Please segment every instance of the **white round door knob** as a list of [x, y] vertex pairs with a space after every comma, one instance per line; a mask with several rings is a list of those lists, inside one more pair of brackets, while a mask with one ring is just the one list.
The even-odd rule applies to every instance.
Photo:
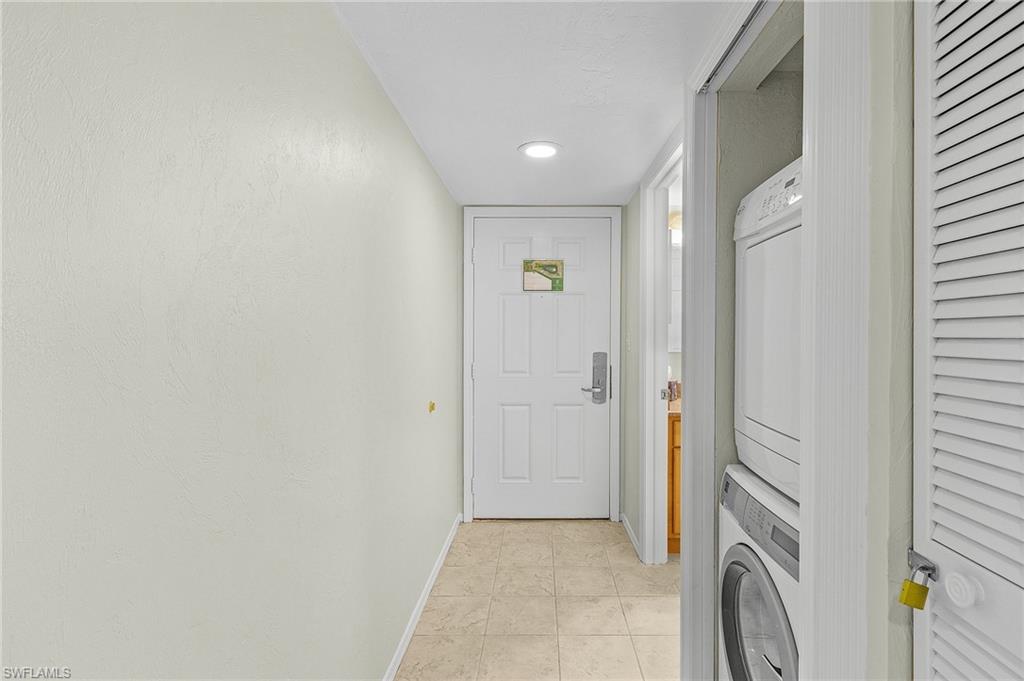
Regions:
[[943, 580], [947, 597], [956, 606], [960, 608], [969, 608], [984, 599], [984, 590], [976, 579], [956, 572], [946, 575]]

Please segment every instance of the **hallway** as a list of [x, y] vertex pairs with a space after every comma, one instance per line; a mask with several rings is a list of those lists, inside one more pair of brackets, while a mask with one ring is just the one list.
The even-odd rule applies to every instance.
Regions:
[[677, 679], [679, 666], [679, 562], [658, 566], [642, 566], [621, 524], [598, 520], [540, 521], [477, 521], [459, 528], [397, 675], [399, 680], [533, 680], [607, 679], [630, 680]]
[[3, 256], [0, 260], [0, 476], [0, 678], [404, 681], [1024, 680], [1024, 1], [708, 0], [661, 2], [369, 2], [93, 3], [24, 1], [0, 4]]

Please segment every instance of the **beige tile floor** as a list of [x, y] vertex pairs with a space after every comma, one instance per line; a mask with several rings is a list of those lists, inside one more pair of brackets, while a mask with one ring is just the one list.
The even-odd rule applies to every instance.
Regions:
[[619, 523], [594, 520], [569, 521], [478, 521], [460, 527], [398, 672], [398, 681], [569, 681], [597, 679], [608, 681], [658, 681], [679, 679], [679, 563], [675, 561], [663, 566], [643, 566]]

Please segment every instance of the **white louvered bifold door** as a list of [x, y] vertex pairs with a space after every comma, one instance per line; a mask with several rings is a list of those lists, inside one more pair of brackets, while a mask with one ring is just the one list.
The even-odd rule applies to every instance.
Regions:
[[915, 677], [919, 679], [1024, 679], [1024, 185], [1024, 2], [945, 0], [916, 7], [915, 218], [915, 374], [914, 541], [916, 550], [937, 564], [940, 580], [933, 584], [926, 609], [915, 616]]

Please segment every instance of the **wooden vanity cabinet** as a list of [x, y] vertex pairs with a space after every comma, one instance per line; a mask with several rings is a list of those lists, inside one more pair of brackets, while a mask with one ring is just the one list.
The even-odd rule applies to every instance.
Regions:
[[668, 512], [667, 532], [668, 554], [679, 554], [680, 542], [681, 516], [680, 512], [681, 476], [681, 412], [670, 412], [668, 416], [668, 502], [667, 506]]

